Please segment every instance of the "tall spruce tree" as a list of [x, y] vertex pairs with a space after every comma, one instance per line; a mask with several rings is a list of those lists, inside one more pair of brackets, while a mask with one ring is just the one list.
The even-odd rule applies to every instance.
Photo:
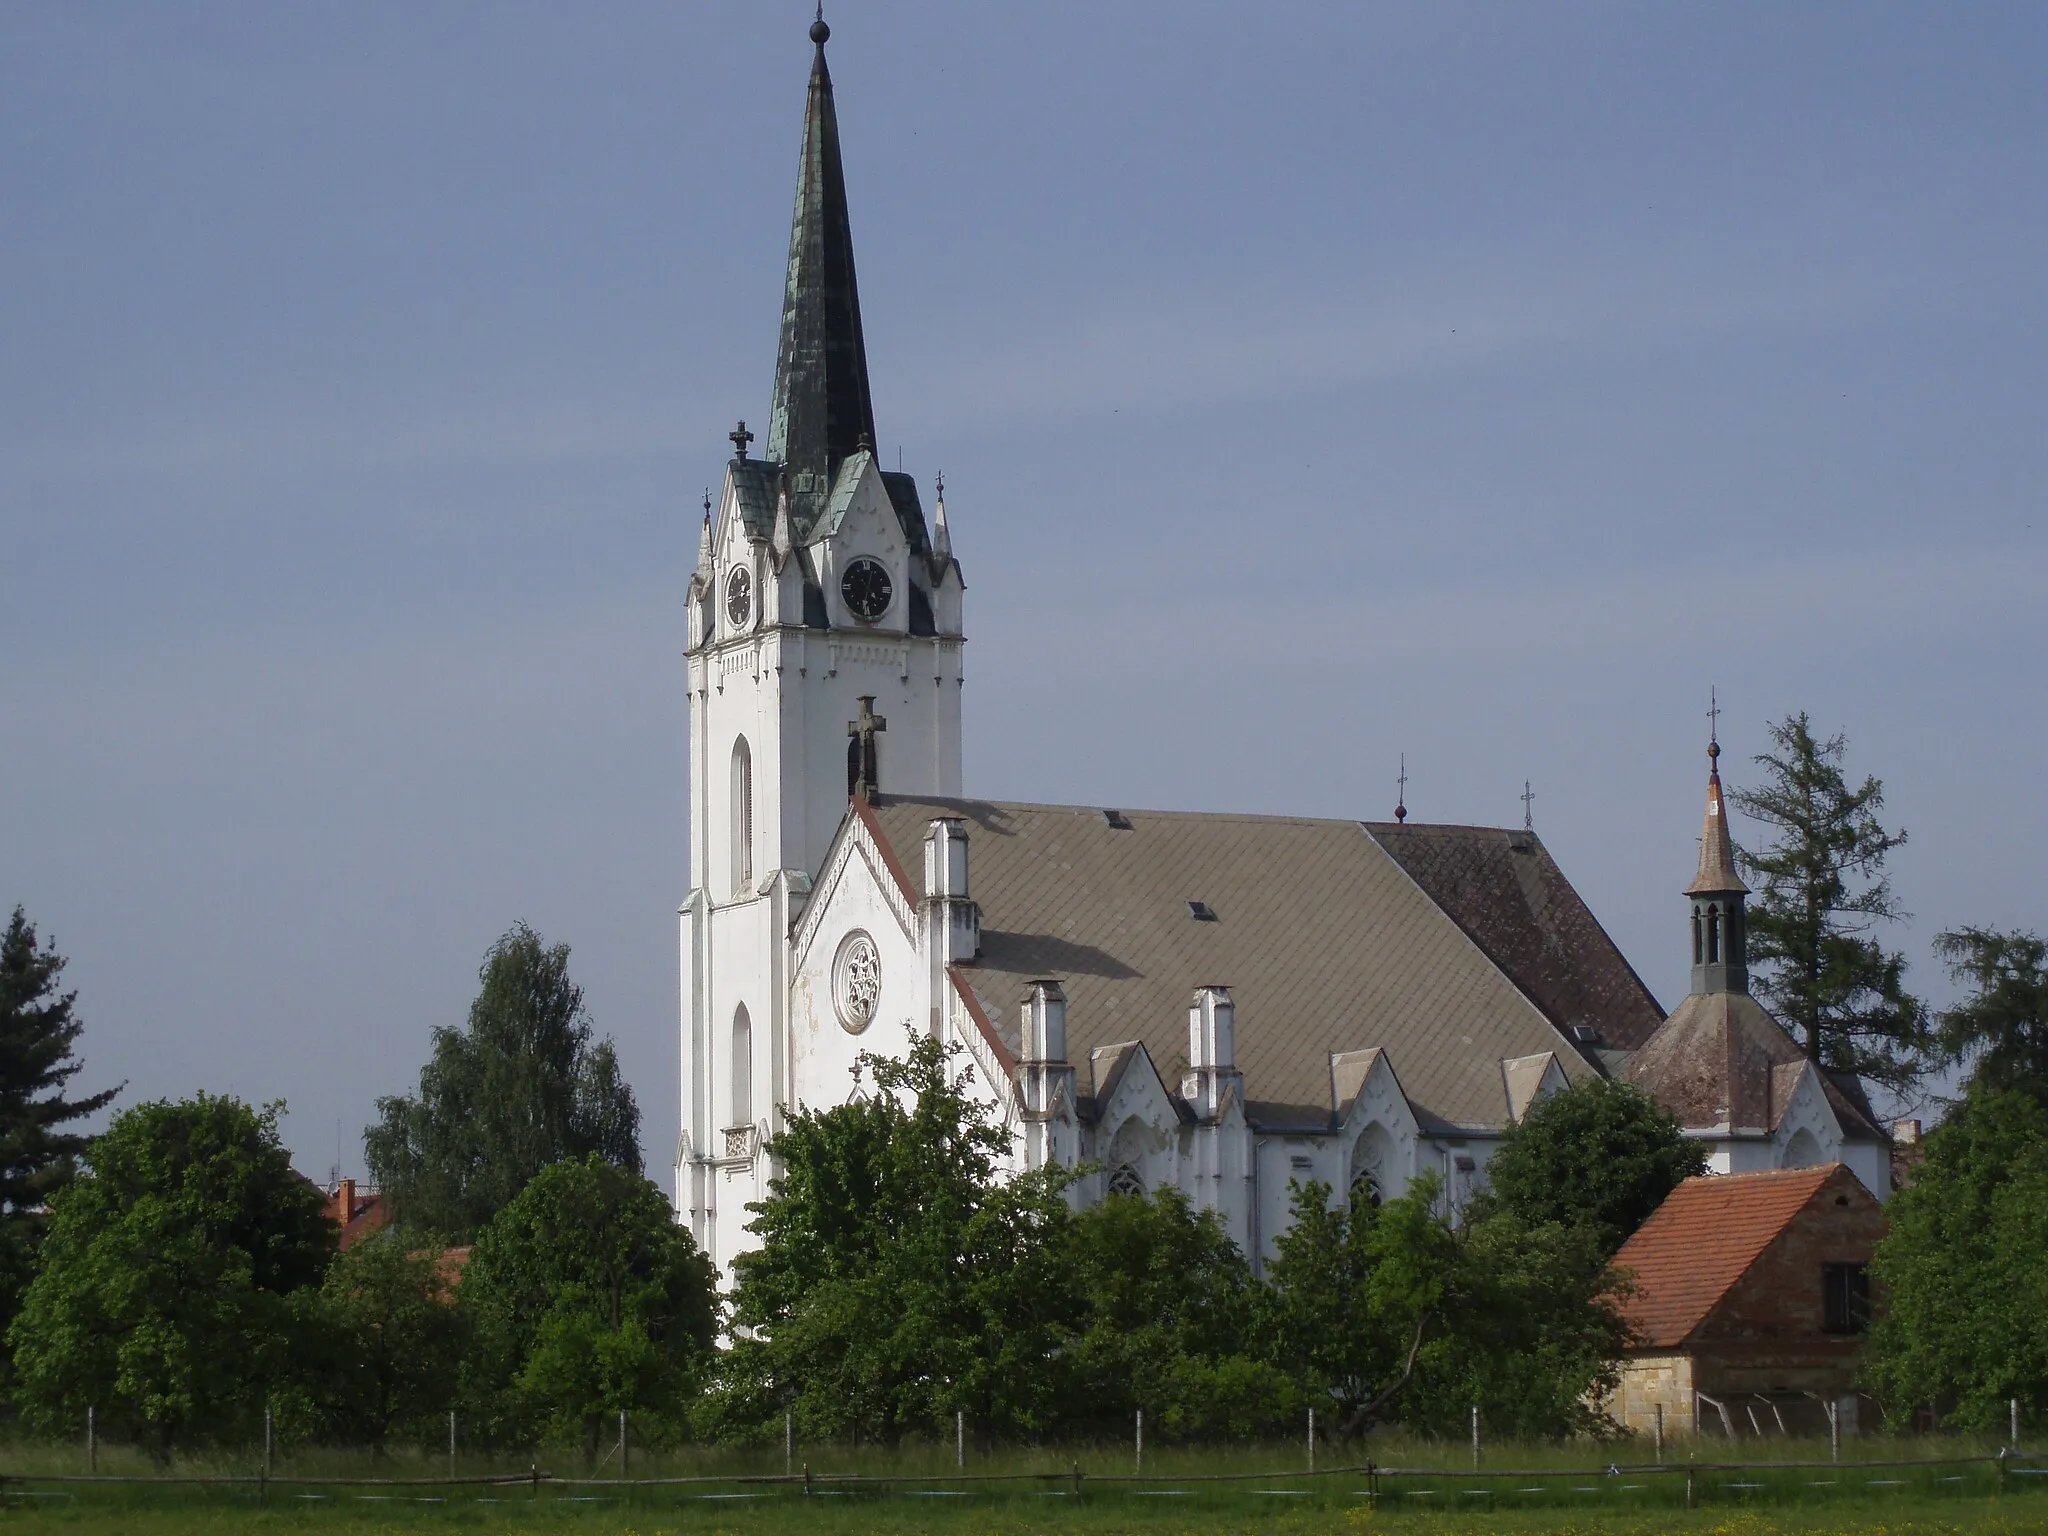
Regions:
[[106, 1106], [120, 1089], [116, 1088], [76, 1100], [65, 1097], [65, 1087], [83, 1066], [72, 1054], [83, 1026], [74, 1013], [75, 992], [57, 990], [67, 961], [53, 949], [39, 944], [36, 930], [17, 905], [0, 943], [0, 1336], [11, 1321], [30, 1278], [50, 1198], [74, 1177], [88, 1137], [60, 1129]]
[[522, 922], [503, 936], [487, 954], [466, 1030], [438, 1028], [416, 1095], [379, 1098], [379, 1121], [365, 1129], [366, 1162], [401, 1226], [459, 1243], [469, 1241], [544, 1168], [557, 1160], [595, 1155], [636, 1174], [640, 1173], [639, 1113], [609, 1040], [594, 1041], [580, 989], [568, 976], [568, 945], [550, 945]]
[[1761, 996], [1823, 1068], [1856, 1074], [1901, 1093], [1918, 1080], [1927, 1033], [1924, 1007], [1904, 986], [1905, 959], [1873, 937], [1878, 925], [1904, 917], [1885, 872], [1888, 855], [1907, 841], [1906, 831], [1889, 832], [1877, 818], [1884, 801], [1882, 782], [1871, 776], [1852, 789], [1844, 770], [1846, 737], [1817, 738], [1804, 711], [1769, 727], [1773, 749], [1756, 757], [1763, 782], [1733, 795], [1739, 810], [1772, 829], [1772, 841], [1760, 851], [1740, 851], [1744, 871], [1760, 886], [1748, 909], [1748, 953]]

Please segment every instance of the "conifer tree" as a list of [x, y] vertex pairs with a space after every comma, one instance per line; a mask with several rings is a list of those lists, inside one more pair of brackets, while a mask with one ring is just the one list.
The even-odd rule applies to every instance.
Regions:
[[1855, 1073], [1896, 1091], [1908, 1090], [1922, 1071], [1918, 1055], [1926, 1040], [1925, 1009], [1904, 987], [1905, 959], [1872, 936], [1878, 925], [1904, 917], [1885, 870], [1888, 855], [1907, 841], [1906, 831], [1889, 832], [1877, 818], [1884, 801], [1882, 782], [1869, 776], [1852, 789], [1844, 771], [1846, 737], [1816, 738], [1805, 711], [1769, 727], [1774, 749], [1756, 757], [1763, 782], [1733, 795], [1739, 810], [1773, 830], [1772, 842], [1759, 852], [1741, 851], [1743, 869], [1760, 886], [1748, 909], [1748, 954], [1762, 997], [1822, 1068]]
[[65, 1086], [83, 1067], [72, 1054], [83, 1026], [74, 1013], [76, 993], [58, 991], [66, 960], [52, 948], [41, 945], [35, 929], [18, 905], [0, 941], [0, 1334], [11, 1320], [29, 1278], [49, 1199], [74, 1176], [88, 1137], [60, 1129], [106, 1106], [120, 1090], [116, 1088], [75, 1100], [65, 1097]]
[[1967, 1086], [1973, 1092], [2022, 1091], [2048, 1106], [2048, 941], [2035, 933], [1967, 927], [1937, 935], [1935, 946], [1955, 981], [1971, 989], [1963, 1000], [1938, 1015], [1934, 1032], [1935, 1056], [1944, 1066], [1970, 1066]]

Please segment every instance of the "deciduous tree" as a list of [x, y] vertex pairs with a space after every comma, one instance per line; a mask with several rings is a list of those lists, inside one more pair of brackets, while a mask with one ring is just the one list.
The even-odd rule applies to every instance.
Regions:
[[1057, 1424], [1062, 1405], [1056, 1361], [1080, 1314], [1059, 1171], [997, 1177], [1009, 1141], [952, 1051], [915, 1036], [904, 1061], [865, 1053], [859, 1060], [860, 1093], [846, 1106], [796, 1113], [771, 1148], [784, 1169], [766, 1200], [752, 1207], [762, 1247], [737, 1259], [733, 1321], [747, 1332], [731, 1352], [708, 1419], [729, 1435], [790, 1409], [811, 1434], [856, 1434], [894, 1444], [907, 1433], [941, 1433], [964, 1411], [980, 1437], [1038, 1433]]
[[1705, 1154], [1699, 1143], [1687, 1139], [1675, 1118], [1638, 1089], [1609, 1079], [1594, 1078], [1541, 1098], [1508, 1134], [1487, 1165], [1488, 1188], [1475, 1205], [1475, 1215], [1496, 1211], [1511, 1213], [1527, 1228], [1553, 1223], [1589, 1230], [1605, 1254], [1612, 1255], [1683, 1179], [1706, 1172]]
[[1816, 738], [1804, 711], [1770, 727], [1773, 749], [1754, 759], [1764, 775], [1757, 786], [1734, 793], [1739, 810], [1772, 829], [1772, 842], [1760, 851], [1740, 850], [1742, 866], [1759, 887], [1748, 909], [1748, 954], [1762, 998], [1799, 1037], [1809, 1056], [1824, 1068], [1852, 1072], [1901, 1092], [1916, 1080], [1926, 1032], [1924, 1008], [1904, 987], [1905, 960], [1872, 936], [1878, 925], [1904, 916], [1885, 873], [1889, 853], [1906, 842], [1906, 832], [1889, 833], [1877, 818], [1884, 801], [1881, 781], [1868, 776], [1853, 789], [1844, 773], [1845, 737]]
[[2028, 1094], [1985, 1089], [1968, 1095], [1926, 1139], [1926, 1160], [1888, 1204], [1889, 1233], [1878, 1247], [1872, 1269], [1882, 1298], [1864, 1366], [1868, 1383], [1895, 1420], [1931, 1405], [1955, 1428], [1994, 1432], [2005, 1428], [2009, 1401], [2017, 1397], [2031, 1422], [2048, 1409], [2048, 1265], [2048, 1109]]
[[317, 1296], [311, 1296], [322, 1349], [313, 1388], [323, 1432], [347, 1442], [368, 1445], [381, 1454], [390, 1438], [426, 1430], [453, 1404], [464, 1339], [463, 1317], [453, 1303], [453, 1270], [440, 1249], [413, 1249], [400, 1233], [387, 1230], [352, 1245], [336, 1257]]
[[249, 1442], [272, 1393], [300, 1390], [305, 1321], [293, 1295], [322, 1281], [336, 1238], [321, 1192], [294, 1171], [278, 1136], [279, 1105], [257, 1111], [233, 1098], [202, 1094], [191, 1100], [142, 1104], [121, 1114], [91, 1146], [87, 1171], [55, 1196], [38, 1272], [11, 1333], [25, 1414], [40, 1430], [74, 1432], [94, 1407], [104, 1428], [133, 1436], [162, 1458], [184, 1442]]
[[456, 1242], [468, 1242], [549, 1163], [594, 1154], [637, 1175], [640, 1171], [639, 1114], [630, 1088], [621, 1077], [610, 1040], [594, 1041], [580, 988], [569, 978], [567, 945], [550, 946], [523, 922], [493, 945], [480, 972], [481, 987], [464, 1030], [438, 1028], [416, 1095], [379, 1098], [379, 1120], [365, 1131], [366, 1161], [402, 1228]]
[[653, 1183], [592, 1153], [581, 1161], [561, 1161], [544, 1168], [480, 1233], [457, 1291], [474, 1339], [464, 1369], [466, 1396], [481, 1427], [501, 1442], [576, 1436], [593, 1456], [605, 1423], [622, 1410], [668, 1426], [679, 1422], [701, 1380], [717, 1325], [716, 1275]]

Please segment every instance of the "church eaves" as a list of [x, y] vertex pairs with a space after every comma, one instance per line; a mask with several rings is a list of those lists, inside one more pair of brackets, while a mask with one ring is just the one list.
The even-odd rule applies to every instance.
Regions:
[[788, 473], [793, 515], [805, 537], [825, 507], [841, 463], [861, 448], [873, 449], [875, 435], [838, 131], [825, 45], [830, 30], [821, 19], [810, 30], [816, 49], [809, 86], [766, 457]]

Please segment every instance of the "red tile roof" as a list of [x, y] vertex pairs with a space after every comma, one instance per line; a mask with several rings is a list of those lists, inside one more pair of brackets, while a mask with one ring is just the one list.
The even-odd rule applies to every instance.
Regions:
[[1618, 1252], [1614, 1266], [1633, 1273], [1635, 1291], [1622, 1308], [1645, 1347], [1676, 1348], [1694, 1332], [1762, 1253], [1837, 1173], [1853, 1178], [1841, 1164], [1821, 1166], [1753, 1173], [1694, 1177], [1681, 1184]]

